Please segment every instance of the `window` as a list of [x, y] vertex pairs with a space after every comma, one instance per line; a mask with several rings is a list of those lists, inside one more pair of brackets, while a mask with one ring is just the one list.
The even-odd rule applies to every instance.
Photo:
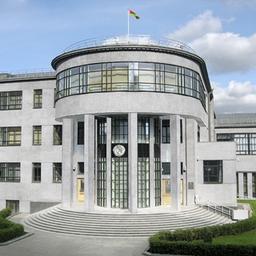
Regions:
[[168, 120], [162, 120], [162, 143], [170, 143], [170, 121]]
[[12, 214], [18, 213], [19, 211], [19, 200], [6, 200], [6, 208], [10, 208], [12, 210]]
[[244, 193], [244, 197], [247, 198], [248, 196], [248, 180], [247, 173], [243, 173], [243, 183]]
[[56, 88], [56, 100], [66, 96], [84, 93], [89, 93], [111, 91], [159, 91], [169, 93], [176, 93], [191, 96], [200, 100], [205, 109], [205, 90], [199, 74], [192, 70], [182, 67], [161, 63], [125, 62], [110, 62], [108, 63], [100, 63], [85, 65], [78, 67], [74, 67], [61, 72], [57, 75]]
[[20, 163], [0, 163], [0, 182], [20, 182]]
[[171, 163], [169, 162], [162, 162], [162, 175], [170, 175], [171, 165]]
[[6, 92], [0, 92], [0, 110], [18, 110], [22, 108], [22, 91], [10, 91]]
[[197, 129], [197, 142], [200, 142], [200, 126], [198, 124]]
[[53, 163], [53, 183], [61, 183], [62, 181], [62, 163]]
[[77, 144], [79, 145], [83, 145], [84, 143], [84, 122], [78, 122], [77, 137]]
[[84, 174], [84, 162], [78, 162], [78, 174]]
[[252, 192], [254, 199], [256, 196], [256, 173], [252, 173]]
[[184, 120], [180, 119], [180, 143], [183, 143], [183, 121]]
[[41, 163], [32, 163], [32, 182], [36, 183], [40, 183], [41, 181]]
[[21, 127], [0, 127], [0, 146], [20, 146], [21, 144]]
[[53, 128], [53, 145], [62, 145], [62, 125], [54, 125]]
[[42, 130], [41, 126], [33, 126], [33, 145], [41, 145], [41, 134]]
[[239, 133], [235, 134], [235, 133], [228, 134], [220, 133], [221, 134], [217, 134], [217, 141], [235, 141], [236, 143], [236, 153], [239, 155], [256, 155], [256, 133]]
[[36, 89], [35, 91], [34, 89], [33, 96], [33, 107], [37, 109], [40, 108], [42, 108], [42, 89]]
[[205, 160], [203, 161], [204, 175], [204, 183], [218, 184], [223, 182], [223, 161], [221, 160]]

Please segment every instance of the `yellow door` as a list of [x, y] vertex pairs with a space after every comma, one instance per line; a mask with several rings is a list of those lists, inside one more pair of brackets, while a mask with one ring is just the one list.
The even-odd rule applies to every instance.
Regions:
[[78, 202], [84, 202], [84, 179], [82, 178], [78, 178], [77, 181], [77, 198]]
[[171, 204], [171, 200], [170, 185], [170, 179], [162, 179], [161, 185], [162, 193], [162, 205], [166, 206]]

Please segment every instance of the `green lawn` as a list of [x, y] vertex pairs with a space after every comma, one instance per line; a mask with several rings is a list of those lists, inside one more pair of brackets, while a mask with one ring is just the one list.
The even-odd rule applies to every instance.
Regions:
[[[238, 235], [222, 236], [213, 239], [213, 244], [227, 244], [246, 245], [256, 245], [256, 230], [252, 230]], [[240, 200], [237, 202], [242, 203], [249, 203], [253, 211], [253, 217], [256, 218], [256, 200]]]

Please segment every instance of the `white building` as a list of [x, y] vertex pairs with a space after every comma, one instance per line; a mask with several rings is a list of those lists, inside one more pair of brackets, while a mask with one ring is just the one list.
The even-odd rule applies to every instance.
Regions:
[[[164, 44], [133, 38], [129, 41], [113, 40], [105, 41], [95, 46], [78, 46], [56, 57], [51, 63], [56, 72], [25, 74], [0, 74], [0, 208], [11, 206], [22, 212], [32, 212], [61, 202], [64, 208], [79, 209], [84, 211], [111, 210], [120, 209], [134, 213], [146, 208], [164, 207], [178, 211], [181, 205], [192, 205], [198, 202], [212, 201], [219, 205], [236, 206], [237, 187], [236, 176], [239, 177], [239, 196], [255, 197], [255, 176], [251, 173], [256, 171], [254, 167], [255, 157], [251, 155], [241, 156], [236, 154], [236, 144], [233, 139], [218, 138], [221, 142], [215, 141], [215, 133], [251, 133], [246, 137], [255, 140], [255, 127], [233, 127], [233, 123], [228, 124], [229, 118], [223, 127], [220, 118], [215, 131], [213, 97], [205, 61], [184, 45]], [[244, 189], [245, 176], [246, 172], [247, 196]], [[255, 154], [255, 141], [254, 148], [250, 152]]]

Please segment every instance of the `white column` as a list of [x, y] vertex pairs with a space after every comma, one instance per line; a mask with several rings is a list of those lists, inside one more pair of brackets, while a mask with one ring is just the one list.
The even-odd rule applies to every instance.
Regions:
[[170, 133], [171, 153], [171, 176], [170, 174], [171, 182], [171, 208], [174, 210], [179, 210], [180, 208], [180, 180], [181, 176], [180, 165], [180, 116], [178, 115], [171, 115], [170, 118]]
[[136, 213], [137, 211], [137, 157], [138, 153], [137, 136], [137, 117], [138, 119], [137, 113], [129, 113], [128, 116], [128, 153], [129, 181], [129, 209], [132, 213]]
[[248, 198], [251, 199], [253, 198], [252, 191], [252, 173], [247, 173], [247, 184], [248, 188], [247, 186], [248, 194]]
[[243, 182], [244, 184], [243, 177], [243, 173], [239, 172], [238, 175], [238, 183], [239, 187], [238, 190], [239, 194], [239, 198], [244, 198], [244, 191]]
[[111, 118], [107, 118], [106, 139], [106, 151], [107, 169], [107, 175], [106, 179], [107, 185], [107, 207], [110, 208], [111, 208], [111, 170], [112, 162], [111, 164], [112, 159], [111, 156], [112, 152], [111, 147]]
[[154, 147], [155, 141], [154, 132], [154, 118], [150, 118], [150, 148], [149, 152], [150, 160], [150, 207], [154, 207], [155, 205], [155, 169], [154, 152]]
[[85, 204], [85, 210], [89, 212], [94, 210], [94, 206], [94, 171], [95, 173], [94, 166], [94, 140], [95, 136], [94, 131], [94, 115], [93, 115], [87, 114], [89, 115], [84, 115], [84, 182]]
[[62, 206], [70, 208], [72, 204], [72, 196], [73, 190], [72, 192], [73, 184], [73, 120], [70, 118], [64, 118], [63, 121], [63, 130], [62, 151]]
[[187, 159], [186, 165], [186, 169], [187, 169], [185, 174], [187, 178], [187, 187], [186, 185], [187, 193], [187, 205], [192, 205], [196, 202], [194, 202], [194, 198], [196, 194], [196, 187], [195, 189], [196, 183], [196, 153], [197, 133], [197, 123], [195, 120], [187, 118], [185, 122], [186, 132], [185, 140], [186, 149], [185, 147], [186, 161]]

